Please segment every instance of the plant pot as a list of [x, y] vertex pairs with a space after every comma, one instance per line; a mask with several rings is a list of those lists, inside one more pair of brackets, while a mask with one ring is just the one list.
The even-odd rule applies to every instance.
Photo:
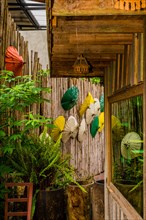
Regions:
[[99, 180], [95, 181], [95, 182], [93, 186], [92, 195], [92, 220], [96, 220], [101, 219], [99, 220], [104, 220], [104, 180]]
[[82, 219], [83, 220], [91, 220], [92, 218], [92, 213], [91, 198], [91, 194], [93, 183], [93, 182], [88, 183], [83, 181], [82, 181], [78, 183], [82, 186], [83, 186], [86, 191], [87, 192], [83, 192], [78, 186], [73, 184], [73, 185], [70, 184], [67, 188], [66, 193], [67, 191], [67, 210], [68, 220]]
[[56, 190], [49, 190], [51, 191], [42, 190], [40, 191], [38, 196], [37, 198], [36, 209], [34, 217], [34, 220], [66, 220], [66, 209], [65, 196], [64, 189], [60, 189]]
[[120, 182], [119, 180], [115, 182], [115, 185], [124, 196], [135, 209], [142, 217], [143, 215], [143, 185], [141, 185], [137, 188], [131, 192], [129, 191], [132, 190], [136, 185], [137, 184], [130, 182], [132, 181], [125, 181], [121, 180]]

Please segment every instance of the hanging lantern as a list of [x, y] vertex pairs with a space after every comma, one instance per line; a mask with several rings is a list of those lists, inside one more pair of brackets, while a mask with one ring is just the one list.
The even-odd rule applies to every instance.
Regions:
[[74, 70], [74, 73], [79, 74], [88, 74], [89, 72], [89, 66], [87, 61], [83, 55], [79, 55], [76, 60], [73, 66]]

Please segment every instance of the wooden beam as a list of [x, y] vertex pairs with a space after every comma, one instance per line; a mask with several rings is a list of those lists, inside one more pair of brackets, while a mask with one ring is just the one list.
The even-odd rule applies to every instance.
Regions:
[[[101, 53], [103, 54], [91, 53], [93, 54], [84, 53], [84, 57], [85, 56], [87, 60], [98, 61], [109, 61], [116, 60], [116, 54], [110, 53]], [[51, 56], [51, 60], [54, 61], [71, 61], [76, 59], [78, 55], [78, 53], [73, 53], [75, 54], [69, 53], [71, 54], [54, 54]]]
[[66, 34], [62, 34], [62, 32], [58, 33], [59, 32], [55, 33], [54, 31], [54, 44], [74, 44], [76, 45], [77, 43], [81, 45], [82, 44], [90, 44], [95, 45], [99, 44], [106, 45], [112, 45], [118, 44], [116, 45], [125, 44], [132, 44], [133, 36], [132, 34], [124, 34], [114, 33], [116, 34], [108, 33], [95, 33], [97, 34], [92, 33], [88, 33], [70, 34], [71, 33]]
[[[129, 8], [130, 7], [125, 8], [127, 7], [124, 8], [124, 2], [123, 0], [123, 4], [117, 4], [116, 1], [106, 0], [107, 1], [87, 0], [74, 0], [70, 1], [62, 0], [55, 0], [53, 6], [53, 15], [62, 16], [66, 16], [64, 15], [70, 16], [81, 15], [79, 16], [96, 15], [102, 15], [107, 16], [112, 14], [113, 15], [141, 15], [141, 14], [145, 15], [145, 10], [139, 10], [139, 7], [136, 7], [137, 10], [124, 10]], [[141, 6], [144, 7], [144, 5]], [[133, 6], [132, 9], [134, 8], [135, 9]], [[116, 9], [117, 7], [118, 9], [118, 10]], [[120, 7], [120, 11], [119, 9]]]
[[66, 21], [59, 19], [58, 20], [58, 27], [52, 30], [56, 32], [69, 33], [67, 32], [74, 33], [95, 33], [119, 33], [137, 33], [142, 32], [144, 31], [143, 24], [143, 19], [139, 19], [135, 20], [131, 19], [111, 19], [107, 17], [105, 18], [107, 19], [87, 20]]
[[109, 97], [109, 103], [113, 103], [117, 101], [125, 100], [132, 97], [140, 95], [143, 95], [143, 92], [144, 86], [142, 82], [141, 84], [135, 85], [131, 87], [128, 87], [121, 89], [122, 90]]
[[[60, 62], [58, 61], [54, 61], [56, 62], [51, 62], [51, 65], [53, 69], [59, 69], [64, 70], [64, 71], [73, 69], [73, 66], [75, 61], [64, 61]], [[110, 65], [110, 62], [90, 62], [89, 64], [91, 67], [92, 71], [96, 70], [100, 68], [104, 68]]]
[[124, 51], [124, 46], [122, 45], [95, 45], [97, 46], [93, 45], [76, 45], [76, 48], [75, 46], [65, 45], [54, 45], [52, 49], [52, 54], [66, 54], [75, 53], [82, 54], [89, 53], [87, 54], [98, 53], [96, 54], [105, 53], [123, 53]]
[[104, 71], [102, 70], [97, 70], [92, 73], [86, 74], [77, 74], [72, 71], [63, 70], [53, 69], [52, 67], [51, 72], [51, 77], [73, 77], [77, 78], [84, 77], [89, 77], [87, 78], [102, 76], [103, 78], [104, 74]]

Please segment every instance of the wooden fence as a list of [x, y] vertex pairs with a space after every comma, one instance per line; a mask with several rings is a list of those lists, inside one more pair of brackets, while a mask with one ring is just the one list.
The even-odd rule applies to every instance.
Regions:
[[[30, 110], [35, 114], [37, 113], [54, 119], [62, 114], [65, 118], [67, 120], [70, 115], [74, 116], [80, 125], [81, 119], [79, 116], [79, 109], [86, 96], [89, 91], [94, 98], [99, 98], [103, 92], [103, 88], [99, 85], [94, 85], [90, 83], [87, 79], [81, 80], [82, 79], [62, 78], [53, 78], [47, 77], [43, 79], [43, 86], [51, 87], [52, 91], [46, 98], [49, 98], [51, 102], [50, 104], [45, 103], [38, 106], [35, 103]], [[69, 140], [66, 144], [62, 144], [62, 151], [64, 155], [66, 153], [71, 154], [71, 163], [77, 170], [78, 178], [84, 178], [88, 177], [93, 176], [100, 173], [104, 170], [104, 130], [102, 133], [98, 133], [93, 139], [90, 133], [90, 126], [88, 126], [87, 131], [85, 135], [84, 142], [80, 143], [75, 139]], [[31, 56], [29, 59], [28, 46], [28, 42], [24, 40], [23, 36], [19, 32], [16, 27], [16, 25], [11, 17], [10, 13], [8, 11], [6, 1], [2, 1], [1, 5], [2, 11], [2, 16], [1, 27], [0, 32], [2, 40], [0, 46], [1, 46], [0, 51], [1, 58], [0, 65], [1, 69], [4, 69], [4, 60], [6, 48], [11, 45], [15, 46], [18, 50], [19, 53], [23, 58], [26, 63], [23, 69], [23, 75], [31, 74], [35, 77], [38, 71], [42, 68], [39, 62], [38, 53], [31, 51]], [[61, 99], [66, 90], [73, 85], [77, 86], [79, 90], [79, 98], [76, 106], [69, 111], [65, 111], [61, 106]]]

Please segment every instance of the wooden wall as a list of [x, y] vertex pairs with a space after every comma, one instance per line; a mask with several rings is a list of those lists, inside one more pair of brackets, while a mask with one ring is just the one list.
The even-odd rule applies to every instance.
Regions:
[[133, 36], [133, 44], [127, 45], [125, 45], [124, 52], [123, 54], [117, 54], [117, 58], [116, 61], [111, 62], [111, 63], [107, 69], [107, 73], [108, 89], [107, 94], [108, 92], [108, 97], [118, 92], [122, 92], [124, 88], [125, 90], [132, 86], [137, 85], [143, 83], [144, 75], [144, 45], [143, 47], [144, 39], [144, 34], [142, 33], [134, 33]]

